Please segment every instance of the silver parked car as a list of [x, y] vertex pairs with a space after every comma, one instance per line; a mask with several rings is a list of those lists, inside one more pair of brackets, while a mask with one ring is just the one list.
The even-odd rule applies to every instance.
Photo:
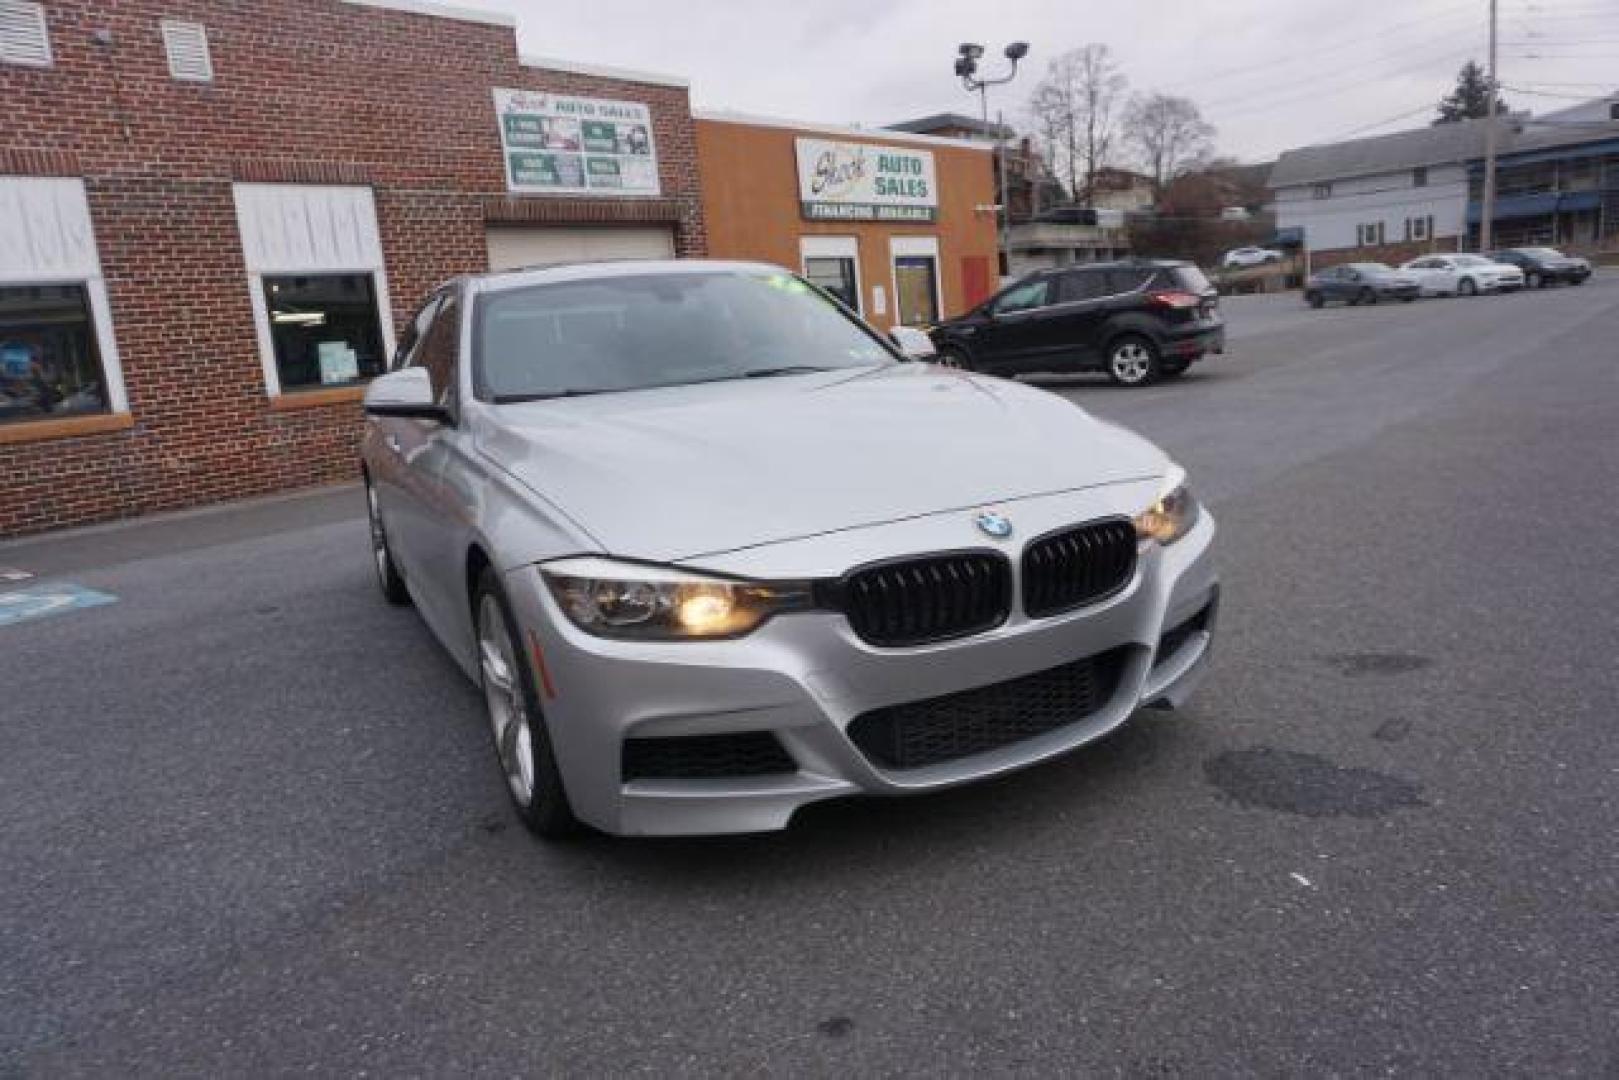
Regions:
[[633, 834], [729, 833], [783, 828], [797, 807], [836, 795], [919, 793], [999, 774], [1063, 753], [1112, 731], [1143, 705], [1180, 703], [1201, 674], [1214, 628], [1219, 586], [1209, 553], [1215, 524], [1187, 490], [1184, 473], [1151, 444], [1039, 389], [905, 359], [932, 352], [925, 335], [897, 330], [891, 343], [802, 279], [768, 265], [709, 262], [623, 262], [498, 273], [455, 280], [432, 295], [404, 336], [394, 368], [367, 389], [363, 465], [376, 569], [389, 600], [411, 602], [485, 697], [497, 757], [521, 817], [545, 836], [583, 824]]

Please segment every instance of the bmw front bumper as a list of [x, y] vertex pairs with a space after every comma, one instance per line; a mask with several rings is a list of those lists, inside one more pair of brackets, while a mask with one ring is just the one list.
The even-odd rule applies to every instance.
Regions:
[[[678, 835], [756, 832], [784, 828], [798, 807], [823, 799], [856, 794], [908, 794], [940, 789], [1016, 770], [1074, 749], [1117, 729], [1142, 705], [1180, 705], [1202, 676], [1212, 640], [1219, 589], [1210, 551], [1216, 525], [1205, 509], [1192, 531], [1171, 546], [1144, 545], [1133, 576], [1122, 591], [1088, 608], [1032, 620], [1017, 605], [999, 628], [961, 639], [922, 646], [879, 649], [860, 639], [840, 612], [814, 611], [778, 616], [744, 638], [709, 642], [638, 642], [602, 639], [581, 631], [564, 617], [532, 565], [507, 572], [506, 586], [536, 667], [543, 666], [541, 701], [567, 794], [578, 818], [599, 829], [619, 834]], [[849, 738], [849, 724], [874, 710], [1004, 683], [1102, 653], [1117, 660], [1117, 677], [1104, 703], [1081, 718], [1008, 745], [918, 768], [886, 769]], [[972, 515], [957, 511], [690, 562], [696, 568], [766, 579], [829, 577], [880, 559], [958, 549]], [[793, 771], [741, 777], [624, 780], [625, 740], [742, 733], [769, 732], [791, 756]], [[1143, 481], [997, 504], [1017, 525], [1014, 537], [982, 546], [1002, 549], [1013, 563], [1015, 599], [1021, 541], [1069, 525], [1137, 511], [1155, 495], [1156, 483]]]

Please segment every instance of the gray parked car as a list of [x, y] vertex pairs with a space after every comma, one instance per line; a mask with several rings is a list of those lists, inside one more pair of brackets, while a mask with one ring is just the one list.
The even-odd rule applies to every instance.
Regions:
[[1343, 301], [1351, 305], [1376, 303], [1381, 299], [1415, 300], [1420, 294], [1420, 283], [1416, 278], [1381, 263], [1363, 262], [1331, 267], [1311, 275], [1305, 283], [1304, 298], [1312, 307], [1319, 308], [1329, 301]]
[[[742, 263], [627, 262], [507, 272], [459, 279], [436, 291], [410, 325], [393, 368], [368, 387], [362, 457], [375, 567], [388, 600], [411, 602], [484, 697], [498, 762], [521, 817], [541, 835], [563, 833], [579, 822], [620, 834], [724, 833], [782, 828], [799, 806], [833, 796], [918, 793], [1003, 773], [1063, 753], [1112, 731], [1142, 705], [1180, 703], [1202, 672], [1214, 627], [1219, 586], [1209, 553], [1215, 525], [1188, 492], [1183, 472], [1152, 445], [1043, 390], [906, 359], [905, 354], [814, 287], [778, 268]], [[895, 332], [918, 355], [932, 351], [923, 334]]]

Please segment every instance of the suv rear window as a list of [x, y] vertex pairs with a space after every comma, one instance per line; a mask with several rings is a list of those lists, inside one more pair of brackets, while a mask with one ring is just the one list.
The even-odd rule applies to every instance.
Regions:
[[1152, 275], [1150, 270], [1124, 269], [1114, 269], [1106, 272], [1107, 293], [1111, 295], [1120, 295], [1132, 292], [1140, 288], [1148, 282]]
[[1163, 273], [1174, 283], [1187, 291], [1200, 294], [1214, 291], [1214, 286], [1199, 268], [1193, 265], [1185, 265], [1169, 268]]
[[1093, 299], [1106, 295], [1110, 292], [1102, 270], [1069, 270], [1060, 276], [1059, 293], [1058, 302], [1070, 302]]

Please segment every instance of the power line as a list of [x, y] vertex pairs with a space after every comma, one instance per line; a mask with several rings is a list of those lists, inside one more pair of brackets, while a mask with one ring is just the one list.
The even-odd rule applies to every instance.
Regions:
[[[1364, 89], [1367, 83], [1367, 74], [1361, 73], [1344, 82], [1321, 86], [1306, 93], [1267, 98], [1246, 108], [1225, 108], [1221, 102], [1207, 103], [1204, 107], [1212, 115], [1233, 116], [1268, 110], [1276, 106]], [[1442, 63], [1450, 63], [1470, 55], [1474, 50], [1469, 46], [1435, 56], [1431, 55], [1421, 63], [1386, 71], [1377, 72], [1375, 77], [1384, 79], [1400, 75], [1423, 73]], [[1228, 102], [1251, 100], [1252, 94], [1240, 98], [1224, 99]]]
[[[1339, 41], [1320, 49], [1306, 51], [1272, 63], [1226, 69], [1166, 84], [1164, 89], [1172, 89], [1199, 86], [1233, 77], [1258, 76], [1273, 79], [1276, 70], [1296, 63], [1314, 63], [1321, 56], [1384, 39], [1405, 29], [1449, 18], [1472, 9], [1472, 2], [1432, 13], [1424, 17], [1385, 27], [1373, 34], [1358, 38]], [[1453, 35], [1447, 34], [1437, 40], [1450, 40]]]

